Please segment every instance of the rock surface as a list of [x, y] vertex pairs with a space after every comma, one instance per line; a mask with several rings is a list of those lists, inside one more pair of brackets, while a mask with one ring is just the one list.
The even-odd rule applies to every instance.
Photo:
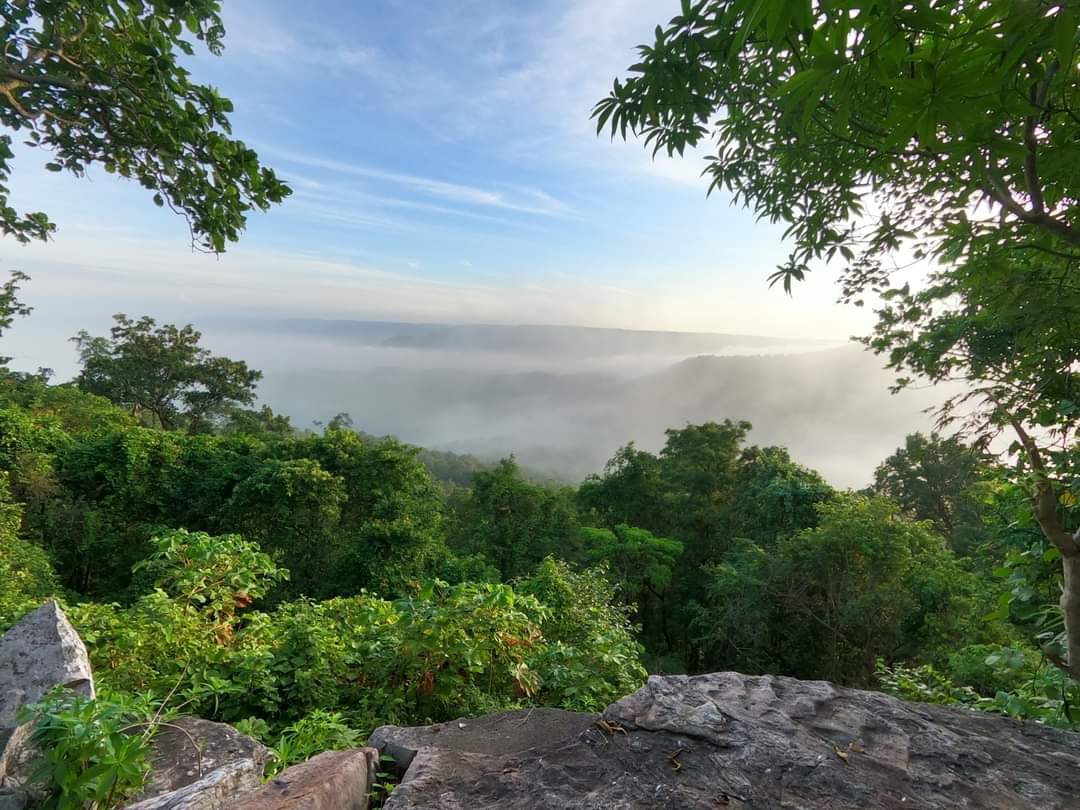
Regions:
[[327, 751], [305, 762], [288, 768], [257, 791], [231, 806], [235, 810], [369, 810], [369, 792], [375, 781], [380, 754], [375, 748], [361, 748], [344, 751]]
[[235, 806], [240, 796], [250, 792], [259, 784], [257, 779], [253, 781], [250, 769], [243, 762], [226, 764], [212, 771], [200, 779], [175, 790], [142, 800], [132, 804], [124, 805], [125, 810], [226, 810]]
[[90, 697], [95, 696], [90, 663], [84, 644], [55, 601], [50, 600], [25, 617], [0, 639], [0, 728], [15, 726], [18, 709], [38, 700], [57, 685], [63, 685]]
[[150, 755], [151, 771], [142, 793], [131, 802], [130, 807], [146, 810], [153, 808], [205, 808], [230, 807], [237, 797], [260, 787], [264, 768], [270, 757], [270, 751], [257, 741], [228, 725], [186, 716], [164, 726], [152, 739]]
[[0, 639], [0, 810], [12, 810], [23, 807], [32, 799], [41, 798], [37, 790], [28, 785], [32, 764], [37, 754], [30, 741], [31, 724], [18, 724], [17, 719], [22, 708], [39, 700], [57, 686], [63, 686], [90, 697], [94, 697], [94, 686], [89, 658], [84, 644], [57, 603], [51, 600], [26, 616]]
[[378, 741], [386, 747], [425, 741], [386, 806], [387, 810], [484, 810], [488, 808], [698, 808], [901, 809], [1074, 810], [1080, 806], [1080, 736], [978, 712], [905, 702], [882, 694], [842, 688], [824, 682], [726, 673], [697, 676], [652, 677], [641, 690], [609, 706], [598, 723], [560, 739], [517, 751], [476, 751], [439, 744], [454, 737], [416, 729], [381, 729]]
[[461, 718], [449, 722], [419, 727], [384, 726], [377, 729], [368, 740], [368, 744], [392, 756], [398, 769], [403, 770], [410, 766], [417, 752], [426, 748], [447, 749], [455, 751], [484, 754], [510, 754], [570, 738], [594, 726], [596, 715], [571, 712], [550, 708], [536, 708], [527, 710], [504, 712], [477, 718]]

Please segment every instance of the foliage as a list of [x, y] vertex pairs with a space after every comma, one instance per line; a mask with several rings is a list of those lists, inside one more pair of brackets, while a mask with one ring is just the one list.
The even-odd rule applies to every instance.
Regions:
[[[14, 271], [0, 287], [0, 336], [9, 329], [16, 318], [28, 316], [33, 309], [19, 301], [17, 296], [21, 283], [29, 280], [29, 276], [19, 271]], [[0, 370], [3, 370], [12, 358], [0, 356]], [[0, 183], [3, 179], [2, 168], [0, 168]], [[0, 185], [0, 195], [4, 186]], [[0, 217], [0, 222], [4, 221]]]
[[156, 726], [140, 701], [115, 700], [102, 696], [92, 699], [59, 690], [25, 709], [24, 720], [35, 722], [31, 739], [40, 752], [31, 772], [31, 780], [44, 786], [49, 794], [42, 807], [57, 810], [81, 810], [87, 806], [106, 810], [116, 807], [141, 788], [149, 770], [148, 743]]
[[617, 590], [608, 580], [606, 570], [599, 568], [575, 572], [564, 562], [549, 558], [544, 560], [534, 575], [520, 583], [520, 590], [537, 598], [546, 609], [539, 622], [546, 646], [538, 649], [533, 665], [540, 677], [541, 697], [545, 703], [581, 711], [598, 711], [611, 702], [641, 686], [646, 674], [640, 662], [643, 649], [636, 640], [626, 607], [617, 605]]
[[[192, 36], [215, 55], [221, 52], [224, 32], [217, 0], [135, 1], [91, 0], [73, 4], [33, 0], [2, 3], [4, 56], [0, 64], [0, 121], [6, 129], [25, 134], [28, 143], [53, 153], [45, 168], [82, 176], [95, 163], [111, 174], [133, 179], [153, 193], [154, 202], [186, 216], [195, 245], [219, 252], [243, 230], [249, 210], [265, 210], [291, 193], [272, 171], [261, 166], [255, 152], [229, 135], [232, 103], [210, 86], [193, 83], [183, 63], [195, 53]], [[22, 241], [47, 238], [54, 228], [42, 212], [21, 215], [8, 204], [12, 136], [0, 135], [0, 232]]]
[[59, 587], [49, 558], [40, 547], [19, 538], [18, 533], [22, 519], [22, 511], [19, 505], [11, 501], [7, 474], [0, 471], [0, 634], [24, 614], [58, 591]]
[[[986, 693], [958, 683], [950, 671], [941, 671], [930, 665], [909, 666], [903, 665], [888, 666], [879, 662], [878, 676], [883, 690], [902, 699], [948, 705], [957, 705], [1026, 720], [1031, 720], [1070, 730], [1080, 730], [1080, 724], [1069, 710], [1080, 697], [1080, 688], [1059, 668], [1033, 665], [1023, 651], [1006, 647], [987, 656], [985, 664], [1000, 673], [1004, 670], [1011, 683], [1009, 687]], [[1022, 670], [1022, 675], [1009, 677], [1010, 670]]]
[[81, 389], [103, 396], [154, 426], [169, 429], [183, 425], [191, 432], [204, 432], [238, 404], [249, 404], [255, 400], [255, 385], [262, 376], [261, 372], [250, 370], [244, 362], [215, 356], [207, 349], [199, 346], [201, 334], [190, 325], [181, 328], [170, 324], [158, 327], [154, 319], [144, 316], [135, 322], [122, 313], [115, 315], [109, 338], [92, 336], [83, 331], [73, 338], [83, 367], [76, 381]]
[[928, 436], [917, 432], [906, 437], [905, 445], [881, 463], [875, 471], [874, 490], [889, 497], [899, 505], [906, 515], [915, 520], [930, 520], [937, 531], [950, 540], [956, 553], [968, 554], [984, 540], [982, 515], [983, 505], [979, 487], [989, 468], [987, 457], [954, 437], [944, 438], [935, 433]]
[[[825, 4], [779, 0], [683, 0], [682, 13], [656, 32], [655, 41], [594, 111], [600, 130], [641, 135], [656, 150], [679, 154], [711, 137], [716, 143], [706, 169], [711, 190], [723, 188], [762, 217], [785, 224], [794, 252], [771, 278], [789, 290], [816, 262], [843, 259], [843, 298], [860, 306], [869, 294], [883, 298], [874, 333], [863, 342], [887, 356], [901, 389], [919, 378], [967, 383], [939, 411], [943, 424], [958, 421], [984, 441], [1010, 428], [1016, 435], [1039, 528], [1061, 555], [1064, 587], [1061, 603], [1065, 632], [1061, 664], [1080, 679], [1080, 537], [1065, 529], [1057, 506], [1063, 486], [1053, 451], [1070, 449], [1080, 426], [1076, 397], [1080, 342], [1069, 325], [1080, 304], [1073, 279], [1080, 264], [1080, 118], [1076, 105], [1080, 83], [1080, 11], [1073, 2], [993, 0], [981, 3], [889, 2], [868, 4], [851, 0]], [[914, 288], [901, 271], [909, 257], [932, 262], [924, 283]]]
[[[535, 703], [597, 708], [641, 682], [640, 647], [634, 639], [623, 608], [610, 605], [614, 593], [600, 574], [575, 574], [564, 567], [543, 571], [518, 590], [502, 584], [433, 582], [395, 603], [365, 594], [319, 602], [304, 600], [284, 602], [271, 612], [254, 611], [249, 603], [269, 590], [282, 573], [253, 545], [234, 537], [212, 537], [179, 532], [156, 541], [159, 551], [152, 564], [159, 586], [129, 607], [87, 604], [70, 608], [70, 617], [89, 647], [97, 679], [107, 688], [146, 692], [160, 700], [173, 693], [186, 709], [217, 719], [264, 718], [277, 735], [316, 710], [336, 715], [333, 721], [366, 733], [384, 722], [417, 723]], [[304, 737], [327, 733], [325, 713], [289, 733], [287, 744], [302, 749]], [[552, 599], [551, 607], [539, 601], [533, 590]]]
[[527, 481], [515, 461], [511, 458], [502, 460], [494, 469], [475, 472], [470, 492], [454, 511], [447, 536], [452, 549], [468, 554], [482, 554], [498, 569], [505, 580], [527, 574], [548, 555], [555, 554], [572, 559], [577, 557], [580, 544], [579, 525], [572, 492], [565, 489], [553, 489]]
[[304, 761], [322, 752], [332, 750], [343, 750], [359, 747], [363, 741], [362, 733], [349, 727], [340, 713], [316, 709], [284, 729], [272, 746], [273, 759], [268, 768], [268, 776], [275, 775], [291, 765]]
[[701, 638], [706, 668], [727, 668], [733, 656], [760, 671], [784, 671], [800, 677], [821, 677], [845, 683], [872, 684], [876, 658], [919, 660], [972, 632], [964, 620], [972, 614], [972, 585], [939, 538], [924, 524], [902, 521], [894, 505], [883, 499], [850, 495], [819, 506], [819, 525], [782, 538], [768, 550], [746, 541], [710, 569], [711, 580], [704, 604], [698, 607], [694, 625]]

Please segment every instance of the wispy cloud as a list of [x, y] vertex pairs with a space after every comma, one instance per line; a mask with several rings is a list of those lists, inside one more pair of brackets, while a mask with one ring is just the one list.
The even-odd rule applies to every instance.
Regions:
[[570, 213], [570, 208], [553, 196], [541, 190], [524, 187], [512, 187], [504, 191], [483, 188], [414, 175], [394, 172], [353, 163], [300, 154], [287, 150], [270, 147], [263, 149], [266, 153], [286, 162], [348, 175], [367, 178], [399, 185], [424, 194], [469, 205], [496, 208], [523, 213], [550, 216], [557, 216]]

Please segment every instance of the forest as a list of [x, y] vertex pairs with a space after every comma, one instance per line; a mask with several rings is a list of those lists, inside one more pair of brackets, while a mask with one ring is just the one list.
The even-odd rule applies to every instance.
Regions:
[[[327, 749], [353, 746], [382, 723], [419, 724], [514, 707], [546, 705], [593, 712], [641, 685], [646, 674], [730, 670], [821, 679], [1076, 728], [1077, 686], [1050, 659], [1061, 631], [1059, 555], [1035, 525], [1022, 481], [993, 455], [948, 436], [914, 434], [880, 465], [865, 491], [839, 490], [778, 447], [755, 446], [750, 422], [729, 420], [670, 428], [658, 455], [627, 445], [577, 487], [539, 482], [510, 457], [493, 464], [364, 434], [342, 413], [317, 430], [299, 430], [254, 398], [259, 372], [202, 348], [197, 330], [117, 315], [110, 336], [75, 335], [83, 370], [71, 383], [52, 384], [47, 373], [3, 372], [0, 418], [0, 630], [49, 597], [59, 598], [90, 650], [101, 692], [89, 711], [118, 718], [178, 710], [234, 723], [274, 748], [277, 769]], [[18, 276], [3, 287], [7, 327], [21, 314]]]
[[[508, 457], [493, 463], [366, 433], [363, 413], [330, 415], [312, 431], [257, 400], [261, 371], [210, 350], [195, 327], [118, 313], [107, 335], [70, 328], [79, 373], [63, 382], [0, 357], [0, 631], [51, 597], [59, 601], [88, 647], [99, 692], [93, 700], [58, 690], [26, 710], [53, 808], [111, 807], [137, 791], [147, 772], [147, 736], [178, 713], [229, 722], [274, 749], [271, 774], [321, 751], [357, 746], [380, 723], [420, 724], [512, 708], [550, 706], [592, 712], [641, 686], [650, 673], [738, 671], [817, 679], [1069, 729], [1080, 730], [1080, 345], [1074, 323], [1080, 253], [1080, 9], [1076, 2], [682, 0], [591, 109], [597, 135], [640, 142], [655, 157], [698, 159], [707, 189], [774, 227], [790, 252], [766, 280], [791, 296], [812, 273], [833, 275], [842, 303], [873, 312], [873, 325], [857, 339], [891, 374], [893, 391], [923, 387], [937, 394], [937, 431], [909, 434], [861, 489], [836, 487], [781, 446], [755, 444], [753, 408], [670, 426], [657, 453], [627, 443], [576, 486], [545, 479]], [[219, 0], [0, 1], [0, 235], [10, 244], [48, 243], [58, 227], [11, 176], [16, 157], [47, 153], [46, 172], [83, 178], [91, 168], [122, 180], [186, 222], [191, 252], [220, 255], [243, 235], [250, 219], [287, 201], [294, 189], [233, 132], [233, 102], [191, 74], [223, 51], [225, 32]], [[504, 181], [496, 192], [400, 172], [352, 167], [352, 173], [436, 194], [439, 203], [394, 200], [403, 208], [432, 212], [460, 197], [506, 215], [566, 213], [555, 198]], [[0, 285], [0, 337], [29, 316], [26, 273], [14, 269]], [[530, 90], [561, 71], [546, 63], [523, 72]], [[684, 234], [671, 226], [655, 235], [674, 254]], [[296, 197], [319, 198], [320, 182], [299, 178]], [[405, 342], [471, 341], [476, 336], [440, 334]], [[666, 254], [649, 289], [664, 288]], [[316, 157], [307, 168], [350, 166]], [[649, 191], [656, 218], [667, 205]]]

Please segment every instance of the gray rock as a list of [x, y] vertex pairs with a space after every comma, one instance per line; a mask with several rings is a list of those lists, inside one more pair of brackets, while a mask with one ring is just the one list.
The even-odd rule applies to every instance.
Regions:
[[482, 754], [505, 754], [516, 753], [571, 737], [593, 726], [596, 721], [596, 715], [538, 707], [533, 709], [505, 712], [472, 719], [465, 718], [429, 726], [413, 727], [384, 726], [375, 730], [366, 743], [394, 757], [396, 767], [401, 770], [407, 769], [418, 751], [427, 748], [434, 748]]
[[369, 791], [375, 781], [380, 753], [372, 747], [343, 751], [329, 751], [289, 768], [255, 792], [245, 797], [233, 806], [233, 810], [369, 810]]
[[[984, 713], [901, 701], [885, 695], [781, 677], [720, 673], [711, 675], [652, 677], [641, 690], [609, 706], [598, 723], [564, 738], [517, 752], [479, 752], [439, 746], [440, 734], [429, 734], [386, 806], [387, 810], [521, 808], [700, 808], [901, 809], [1074, 810], [1080, 806], [1080, 736]], [[382, 735], [384, 745], [413, 745], [419, 732], [409, 729]]]
[[50, 600], [21, 620], [0, 639], [0, 808], [17, 808], [42, 797], [39, 790], [28, 785], [36, 752], [30, 741], [31, 724], [17, 724], [17, 717], [22, 708], [39, 700], [57, 686], [64, 686], [89, 697], [95, 696], [89, 657], [82, 641], [58, 605]]
[[244, 761], [224, 765], [212, 771], [200, 779], [175, 790], [123, 806], [128, 810], [226, 810], [234, 807], [241, 796], [256, 789], [260, 783], [258, 779], [253, 779], [251, 770]]
[[84, 644], [55, 601], [50, 600], [16, 624], [0, 640], [0, 728], [15, 726], [19, 709], [38, 700], [58, 685], [63, 685], [90, 697], [95, 696], [90, 662]]
[[265, 746], [228, 725], [187, 716], [172, 722], [162, 728], [152, 739], [150, 755], [151, 772], [141, 794], [126, 806], [143, 810], [167, 809], [172, 810], [212, 810], [232, 806], [238, 797], [259, 787], [270, 752]]

